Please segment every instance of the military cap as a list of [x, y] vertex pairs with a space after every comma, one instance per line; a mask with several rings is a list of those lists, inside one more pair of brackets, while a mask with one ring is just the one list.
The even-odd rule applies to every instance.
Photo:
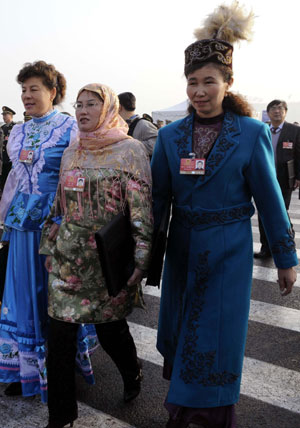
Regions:
[[3, 106], [2, 109], [2, 115], [8, 113], [12, 115], [15, 115], [16, 114], [15, 111], [14, 111], [10, 108], [6, 106]]

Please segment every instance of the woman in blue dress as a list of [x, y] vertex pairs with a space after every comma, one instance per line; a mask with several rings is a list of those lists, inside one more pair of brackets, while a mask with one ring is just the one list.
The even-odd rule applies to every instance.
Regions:
[[[5, 229], [2, 239], [9, 247], [5, 284], [0, 323], [0, 382], [10, 383], [5, 392], [9, 395], [20, 395], [29, 396], [41, 393], [42, 402], [47, 400], [47, 378], [45, 364], [45, 342], [47, 335], [47, 293], [48, 275], [44, 266], [45, 257], [39, 254], [39, 248], [42, 226], [49, 212], [55, 196], [58, 182], [60, 163], [63, 152], [77, 132], [77, 125], [74, 118], [60, 113], [53, 107], [63, 100], [66, 89], [66, 79], [53, 66], [42, 61], [26, 65], [19, 73], [17, 79], [22, 88], [22, 100], [26, 111], [33, 119], [23, 124], [16, 125], [11, 132], [8, 144], [8, 151], [12, 164], [12, 169], [6, 183], [0, 205], [0, 217], [4, 224]], [[85, 329], [79, 332], [79, 358], [83, 363], [83, 372], [91, 382], [92, 374], [90, 369], [87, 348], [89, 337]]]
[[[238, 38], [246, 38], [253, 15], [244, 16], [236, 3], [231, 7], [220, 6], [206, 21], [204, 29], [197, 32], [198, 40], [185, 50], [185, 73], [187, 80], [187, 93], [191, 104], [189, 116], [160, 129], [152, 160], [154, 228], [160, 225], [167, 201], [172, 197], [172, 214], [164, 269], [157, 346], [164, 359], [164, 376], [171, 381], [165, 404], [170, 416], [166, 426], [170, 428], [187, 428], [191, 422], [209, 428], [236, 428], [234, 404], [238, 402], [246, 337], [252, 278], [253, 250], [250, 218], [255, 213], [251, 200], [253, 196], [264, 225], [278, 272], [281, 295], [289, 294], [296, 279], [296, 273], [293, 267], [298, 264], [293, 233], [276, 177], [270, 133], [266, 125], [251, 118], [250, 107], [241, 97], [230, 92], [232, 82], [232, 43]], [[197, 169], [197, 163], [202, 160], [202, 170]]]

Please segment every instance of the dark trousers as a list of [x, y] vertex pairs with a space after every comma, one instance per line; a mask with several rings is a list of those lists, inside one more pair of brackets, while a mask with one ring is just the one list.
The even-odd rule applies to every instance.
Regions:
[[[75, 361], [77, 349], [77, 332], [80, 324], [64, 322], [50, 318], [48, 346], [48, 362], [47, 366], [48, 374], [48, 396], [49, 422], [64, 425], [70, 423], [78, 417], [76, 394], [75, 369]], [[118, 321], [95, 325], [98, 338], [101, 345], [118, 367], [125, 385], [138, 375], [140, 369], [137, 358], [136, 348], [127, 323], [125, 319]]]
[[0, 301], [2, 302], [4, 290], [5, 281], [6, 271], [7, 262], [9, 245], [4, 245], [0, 250]]
[[[259, 214], [258, 216], [258, 222], [260, 235], [261, 249], [266, 251], [270, 251], [268, 242], [264, 228], [261, 220]], [[292, 193], [292, 189], [281, 189], [284, 201], [287, 211], [288, 211], [290, 204]], [[292, 223], [290, 227], [293, 227]]]
[[7, 177], [11, 169], [11, 162], [6, 163], [5, 161], [2, 166], [2, 172], [0, 175], [0, 195], [1, 197], [4, 188]]

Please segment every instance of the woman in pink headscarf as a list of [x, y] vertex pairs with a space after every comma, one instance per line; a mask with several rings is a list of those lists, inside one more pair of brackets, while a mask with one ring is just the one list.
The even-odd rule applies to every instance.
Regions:
[[[76, 333], [80, 323], [90, 323], [95, 324], [100, 343], [118, 367], [124, 382], [124, 401], [128, 402], [136, 397], [140, 391], [141, 369], [136, 352], [136, 348], [125, 318], [132, 310], [134, 305], [143, 306], [143, 302], [140, 283], [144, 272], [148, 266], [152, 229], [151, 192], [151, 175], [147, 154], [142, 144], [127, 135], [128, 127], [118, 113], [119, 105], [117, 96], [109, 87], [99, 84], [88, 84], [79, 91], [75, 105], [77, 122], [80, 131], [78, 137], [64, 153], [61, 165], [60, 179], [56, 200], [43, 232], [40, 252], [47, 255], [46, 266], [49, 273], [49, 311], [50, 321], [48, 371], [49, 399], [48, 397], [49, 419], [48, 428], [59, 428], [72, 423], [77, 417], [75, 378]], [[135, 244], [135, 269], [132, 275], [117, 296], [111, 296], [108, 291], [97, 252], [94, 234], [125, 208], [125, 204], [129, 207], [131, 228]], [[52, 222], [53, 218], [61, 216], [62, 220], [60, 226]]]

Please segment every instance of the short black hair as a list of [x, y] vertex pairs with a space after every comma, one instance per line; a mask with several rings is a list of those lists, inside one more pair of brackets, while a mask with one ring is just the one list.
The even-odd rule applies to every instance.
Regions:
[[286, 111], [288, 110], [287, 103], [283, 100], [276, 99], [272, 101], [267, 105], [267, 112], [269, 112], [270, 108], [277, 105], [282, 104], [282, 105], [285, 109]]
[[136, 99], [134, 95], [130, 92], [123, 92], [118, 95], [119, 101], [121, 106], [125, 108], [126, 110], [130, 111], [134, 111], [136, 108]]

